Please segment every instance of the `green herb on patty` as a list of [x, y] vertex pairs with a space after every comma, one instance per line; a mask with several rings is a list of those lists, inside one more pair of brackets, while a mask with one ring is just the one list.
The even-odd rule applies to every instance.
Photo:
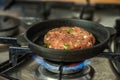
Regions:
[[45, 44], [44, 46], [47, 48], [49, 48], [50, 44]]
[[74, 30], [71, 29], [66, 30], [64, 31], [67, 32], [69, 34]]
[[83, 32], [80, 32], [81, 35]]
[[69, 47], [69, 45], [65, 44], [63, 45], [65, 46], [63, 46], [66, 51]]

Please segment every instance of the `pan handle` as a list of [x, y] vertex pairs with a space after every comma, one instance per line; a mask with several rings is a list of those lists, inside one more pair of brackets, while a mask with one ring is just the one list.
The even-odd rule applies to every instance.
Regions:
[[105, 27], [109, 32], [111, 37], [115, 35], [117, 33], [116, 29], [109, 27]]
[[24, 36], [24, 33], [20, 34], [17, 38], [17, 43], [22, 46], [28, 46], [28, 43]]
[[100, 53], [98, 56], [98, 57], [102, 57], [107, 58], [114, 61], [120, 62], [120, 53], [116, 53], [108, 52], [103, 52], [104, 53]]

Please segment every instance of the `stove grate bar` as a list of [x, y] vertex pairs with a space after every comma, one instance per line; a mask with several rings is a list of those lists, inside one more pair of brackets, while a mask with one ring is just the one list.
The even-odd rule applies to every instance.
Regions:
[[18, 66], [22, 63], [26, 61], [28, 58], [29, 57], [31, 56], [27, 54], [23, 56], [19, 56], [18, 59], [18, 61], [16, 66], [12, 66], [12, 63], [8, 63], [11, 61], [8, 60], [0, 64], [0, 76], [4, 77], [5, 78], [11, 80], [20, 80], [9, 76], [4, 73], [6, 73], [11, 70]]
[[18, 56], [23, 55], [30, 53], [32, 53], [32, 52], [29, 48], [17, 47], [10, 46], [9, 49], [9, 56], [10, 64], [11, 62], [14, 67], [17, 63], [17, 60]]
[[22, 56], [24, 55], [18, 57], [17, 62], [18, 63], [14, 66], [12, 66], [12, 62], [11, 64], [9, 60], [8, 60], [0, 64], [0, 74], [4, 74], [5, 73], [18, 66], [22, 63], [28, 59], [28, 57], [32, 56], [27, 54], [26, 55]]
[[19, 46], [18, 42], [17, 44], [17, 39], [16, 38], [6, 37], [0, 37], [0, 44], [11, 44], [13, 46]]
[[15, 78], [14, 78], [4, 74], [0, 74], [0, 76], [1, 76], [7, 79], [12, 80], [20, 80]]

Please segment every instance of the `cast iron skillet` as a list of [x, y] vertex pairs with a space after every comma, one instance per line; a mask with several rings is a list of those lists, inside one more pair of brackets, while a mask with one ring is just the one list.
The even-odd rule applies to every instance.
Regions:
[[[24, 36], [27, 41], [29, 45], [29, 47], [33, 52], [42, 57], [49, 60], [61, 62], [71, 62], [82, 61], [86, 59], [91, 58], [97, 55], [102, 52], [103, 52], [103, 50], [107, 47], [108, 41], [110, 38], [110, 32], [103, 26], [97, 23], [89, 21], [84, 20], [72, 19], [58, 19], [56, 20], [51, 20], [43, 22], [38, 23], [33, 25], [25, 32]], [[73, 50], [62, 50], [46, 48], [44, 47], [43, 40], [44, 36], [48, 30], [52, 29], [53, 28], [60, 27], [63, 26], [77, 26], [83, 28], [91, 33], [95, 36], [96, 40], [96, 44], [90, 48], [81, 49]]]

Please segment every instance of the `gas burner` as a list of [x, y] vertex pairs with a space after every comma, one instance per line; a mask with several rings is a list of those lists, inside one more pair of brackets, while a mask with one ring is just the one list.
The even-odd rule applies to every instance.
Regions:
[[58, 73], [61, 71], [59, 69], [62, 64], [62, 74], [70, 74], [75, 73], [80, 71], [89, 64], [90, 64], [90, 61], [86, 60], [87, 61], [74, 62], [75, 63], [71, 62], [73, 63], [69, 62], [63, 63], [64, 62], [60, 63], [62, 62], [57, 62], [48, 60], [44, 60], [45, 62], [44, 61], [45, 65], [42, 65], [49, 71], [54, 73]]
[[[62, 76], [62, 80], [92, 80], [94, 76], [95, 72], [95, 71], [92, 66], [89, 65], [85, 67], [80, 71], [75, 73], [69, 74], [63, 74]], [[59, 76], [59, 74], [55, 73], [52, 72], [48, 70], [42, 66], [39, 66], [35, 73], [35, 78], [38, 80], [58, 80]]]
[[45, 68], [49, 71], [54, 73], [58, 73], [61, 71], [59, 70], [62, 65], [62, 74], [69, 74], [78, 72], [82, 70], [83, 70], [83, 68], [87, 66], [89, 63], [90, 65], [90, 61], [87, 60], [78, 62], [73, 62], [75, 63], [71, 62], [57, 62], [44, 59], [41, 58], [41, 57], [34, 55], [33, 54], [33, 59]]
[[[72, 80], [76, 79], [85, 80], [91, 80], [94, 76], [95, 70], [89, 65], [90, 63], [91, 62], [87, 60], [73, 63], [73, 62], [71, 63], [70, 61], [69, 63], [67, 62], [68, 63], [58, 62], [52, 61], [44, 59], [41, 58], [41, 57], [34, 55], [33, 54], [33, 59], [41, 65], [35, 70], [35, 78], [39, 80], [39, 79], [46, 80], [59, 80], [57, 79], [61, 80]], [[62, 65], [62, 70], [60, 70], [60, 69]], [[61, 79], [60, 78], [61, 76]]]

